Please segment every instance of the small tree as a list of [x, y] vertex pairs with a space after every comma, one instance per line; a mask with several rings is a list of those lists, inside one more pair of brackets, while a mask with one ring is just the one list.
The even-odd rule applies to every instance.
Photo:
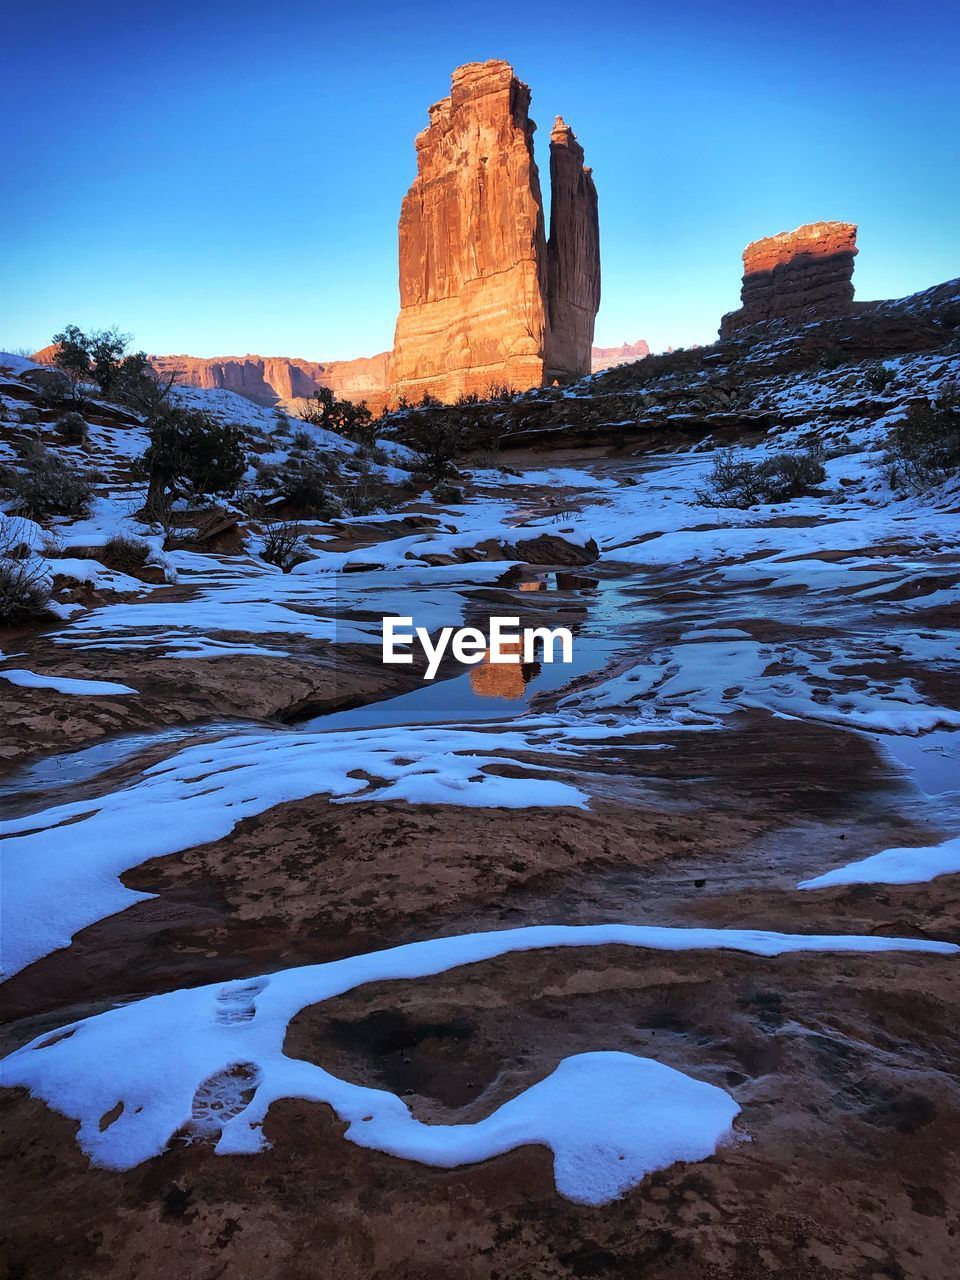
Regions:
[[240, 428], [232, 424], [221, 424], [205, 412], [173, 407], [166, 409], [154, 422], [150, 429], [150, 445], [134, 465], [135, 474], [148, 482], [146, 510], [153, 518], [165, 520], [171, 502], [178, 498], [200, 499], [212, 494], [233, 495], [247, 469]]
[[315, 426], [355, 440], [371, 439], [373, 416], [365, 401], [355, 403], [345, 400], [338, 400], [331, 389], [321, 385], [298, 415], [302, 420]]
[[122, 334], [116, 327], [84, 333], [77, 325], [67, 325], [64, 330], [54, 336], [54, 364], [65, 374], [71, 388], [73, 401], [79, 404], [83, 400], [82, 390], [85, 385], [94, 384], [102, 395], [126, 403], [148, 417], [155, 416], [166, 399], [177, 373], [172, 374], [163, 382], [158, 380], [144, 351], [128, 352], [129, 336]]
[[431, 481], [441, 480], [457, 473], [455, 461], [460, 451], [463, 432], [463, 424], [459, 416], [451, 410], [431, 410], [425, 411], [411, 411], [405, 426], [405, 437], [416, 458], [415, 471]]
[[55, 363], [69, 378], [74, 389], [74, 399], [82, 399], [81, 390], [84, 384], [94, 383], [104, 395], [109, 392], [129, 339], [115, 328], [93, 331], [88, 335], [77, 326], [71, 324], [53, 337]]

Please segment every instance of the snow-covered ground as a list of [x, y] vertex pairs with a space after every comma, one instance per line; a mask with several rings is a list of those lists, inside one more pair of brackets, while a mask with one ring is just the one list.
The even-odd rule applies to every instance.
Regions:
[[[287, 575], [264, 560], [258, 533], [236, 554], [164, 549], [163, 531], [136, 518], [143, 496], [125, 470], [147, 441], [138, 427], [91, 427], [92, 445], [108, 477], [88, 519], [17, 525], [28, 563], [44, 574], [97, 591], [94, 605], [65, 604], [49, 638], [64, 655], [142, 655], [157, 659], [279, 658], [328, 646], [379, 644], [381, 616], [411, 614], [429, 630], [457, 624], [523, 560], [524, 544], [556, 539], [583, 559], [596, 543], [595, 588], [579, 597], [578, 643], [605, 642], [596, 664], [546, 711], [523, 704], [514, 719], [468, 725], [452, 697], [446, 723], [280, 729], [223, 734], [179, 750], [102, 795], [47, 806], [3, 823], [3, 953], [8, 977], [69, 944], [79, 931], [152, 896], [124, 886], [121, 874], [147, 861], [227, 838], [242, 820], [314, 795], [332, 802], [590, 811], [595, 799], [587, 765], [591, 751], [641, 733], [724, 732], [741, 714], [828, 725], [873, 741], [960, 730], [960, 712], [945, 692], [960, 671], [960, 489], [956, 481], [921, 497], [891, 491], [880, 462], [886, 431], [902, 412], [903, 387], [940, 388], [957, 377], [956, 362], [922, 354], [891, 361], [890, 411], [868, 422], [832, 417], [822, 426], [826, 479], [812, 496], [745, 511], [704, 505], [698, 498], [714, 459], [702, 446], [643, 460], [476, 471], [470, 498], [439, 507], [420, 496], [403, 499], [404, 533], [388, 513], [311, 528], [304, 561]], [[731, 1137], [740, 1107], [727, 1091], [635, 1053], [580, 1053], [475, 1125], [422, 1124], [396, 1094], [357, 1086], [282, 1053], [286, 1027], [299, 1009], [369, 982], [428, 975], [528, 948], [614, 944], [651, 949], [731, 949], [766, 958], [812, 951], [953, 955], [952, 943], [910, 938], [599, 925], [587, 928], [552, 926], [439, 938], [325, 964], [152, 996], [40, 1036], [4, 1061], [4, 1076], [80, 1122], [79, 1143], [99, 1163], [122, 1170], [158, 1154], [185, 1125], [229, 1155], [262, 1149], [262, 1123], [272, 1101], [292, 1096], [330, 1103], [357, 1144], [443, 1168], [475, 1162], [532, 1142], [553, 1149], [557, 1189], [571, 1200], [598, 1205], [622, 1194], [652, 1170], [707, 1157]], [[858, 883], [913, 884], [960, 872], [960, 836], [881, 850], [843, 866], [825, 849], [822, 873], [802, 881], [789, 897], [810, 901], [813, 890]], [[809, 443], [811, 414], [855, 404], [859, 384], [798, 374], [770, 381], [752, 407], [782, 415], [782, 429], [741, 451], [753, 461]], [[291, 423], [229, 392], [174, 389], [178, 402], [245, 425], [269, 462], [289, 456]], [[37, 674], [20, 652], [0, 659], [6, 685], [80, 697], [137, 695], [135, 684]], [[152, 587], [93, 558], [118, 532], [143, 538], [166, 583]], [[390, 442], [376, 474], [393, 483], [408, 476], [409, 452]], [[350, 462], [357, 446], [309, 427], [314, 442]], [[951, 803], [927, 796], [932, 829], [959, 821]], [[328, 545], [361, 526], [364, 544], [343, 549]], [[30, 370], [30, 362], [0, 356], [11, 378]]]
[[315, 1065], [283, 1054], [288, 1023], [300, 1010], [372, 982], [423, 977], [522, 950], [615, 945], [656, 950], [735, 950], [763, 958], [817, 952], [877, 954], [896, 950], [945, 955], [960, 953], [958, 945], [908, 938], [790, 935], [759, 931], [598, 925], [531, 927], [430, 940], [316, 966], [156, 996], [38, 1036], [4, 1061], [5, 1082], [22, 1086], [80, 1122], [78, 1141], [99, 1165], [126, 1170], [162, 1152], [174, 1135], [185, 1128], [215, 1142], [220, 1155], [253, 1154], [265, 1147], [262, 1126], [271, 1103], [289, 1096], [327, 1103], [347, 1125], [346, 1140], [440, 1168], [475, 1163], [531, 1142], [552, 1148], [557, 1189], [568, 1199], [596, 1206], [621, 1196], [649, 1173], [679, 1161], [703, 1160], [732, 1135], [731, 1124], [741, 1108], [725, 1091], [652, 1060], [627, 1053], [589, 1053], [566, 1058], [553, 1073], [475, 1125], [429, 1125], [416, 1120], [398, 1095], [346, 1082]]

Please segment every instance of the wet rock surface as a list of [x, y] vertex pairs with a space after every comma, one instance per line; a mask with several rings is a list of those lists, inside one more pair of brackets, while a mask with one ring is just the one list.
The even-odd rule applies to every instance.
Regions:
[[[218, 552], [176, 588], [146, 585], [145, 601], [176, 612], [184, 638], [263, 649], [224, 657], [169, 657], [155, 632], [110, 613], [94, 633], [70, 623], [3, 644], [34, 672], [123, 681], [139, 692], [113, 699], [10, 686], [11, 766], [138, 733], [145, 739], [78, 780], [10, 795], [11, 813], [36, 820], [55, 803], [107, 804], [195, 740], [164, 737], [171, 727], [194, 729], [211, 750], [191, 784], [241, 805], [261, 782], [215, 757], [231, 716], [251, 721], [266, 743], [352, 727], [358, 736], [425, 716], [420, 668], [383, 668], [376, 647], [346, 634], [399, 607], [483, 625], [492, 612], [571, 626], [585, 665], [565, 682], [540, 662], [462, 672], [444, 666], [429, 708], [451, 732], [468, 723], [483, 776], [578, 788], [584, 806], [530, 803], [526, 808], [379, 798], [389, 782], [370, 769], [350, 802], [325, 792], [279, 799], [228, 832], [125, 869], [122, 885], [151, 896], [96, 921], [4, 984], [3, 1052], [147, 997], [375, 952], [414, 940], [539, 924], [609, 922], [960, 942], [957, 876], [799, 891], [797, 882], [891, 847], [931, 847], [957, 831], [957, 798], [949, 776], [960, 704], [955, 648], [959, 537], [951, 492], [911, 504], [875, 488], [881, 414], [950, 376], [951, 350], [933, 311], [890, 319], [939, 344], [904, 360], [892, 392], [862, 395], [856, 366], [800, 379], [795, 337], [752, 347], [759, 370], [749, 406], [707, 378], [638, 385], [635, 371], [611, 370], [608, 394], [627, 396], [677, 444], [684, 428], [662, 423], [664, 407], [686, 403], [692, 418], [717, 412], [769, 415], [776, 445], [793, 448], [806, 431], [837, 431], [820, 494], [739, 514], [691, 500], [710, 459], [699, 452], [629, 457], [630, 427], [610, 458], [576, 450], [577, 398], [503, 412], [543, 416], [566, 439], [567, 456], [515, 455], [534, 474], [473, 476], [463, 501], [317, 529], [317, 555], [343, 556], [351, 571], [331, 577], [269, 576]], [[166, 1148], [126, 1173], [93, 1166], [77, 1145], [77, 1123], [18, 1088], [2, 1093], [3, 1265], [12, 1277], [243, 1276], [618, 1277], [658, 1280], [952, 1280], [960, 1222], [960, 1062], [956, 957], [905, 953], [760, 956], [601, 946], [510, 954], [423, 978], [377, 981], [304, 1008], [289, 1022], [284, 1051], [350, 1082], [394, 1093], [426, 1124], [474, 1125], [576, 1054], [610, 1050], [651, 1058], [727, 1092], [742, 1110], [716, 1155], [653, 1172], [621, 1199], [590, 1209], [558, 1195], [550, 1149], [532, 1144], [466, 1168], [442, 1169], [355, 1146], [328, 1105], [288, 1098], [271, 1105], [262, 1129], [271, 1148], [245, 1158], [212, 1151], [209, 1117], [248, 1105], [258, 1086], [257, 1061], [240, 1048], [227, 1076], [210, 1075]], [[265, 600], [284, 605], [282, 633], [242, 628]], [[609, 431], [616, 420], [602, 390], [581, 406]], [[414, 734], [383, 766], [436, 752]], [[232, 609], [237, 629], [204, 622], [198, 604]], [[103, 1109], [102, 1133], [135, 1109], [129, 1096]], [[308, 633], [329, 611], [344, 630], [331, 641]], [[742, 448], [763, 450], [764, 426], [737, 427]], [[146, 797], [140, 827], [162, 816]]]

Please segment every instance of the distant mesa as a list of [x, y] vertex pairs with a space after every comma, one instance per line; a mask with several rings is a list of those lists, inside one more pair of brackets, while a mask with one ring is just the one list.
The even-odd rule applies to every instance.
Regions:
[[641, 338], [632, 343], [625, 343], [615, 347], [592, 347], [591, 372], [596, 372], [623, 364], [631, 363], [650, 355], [650, 348], [647, 342]]
[[268, 407], [295, 408], [297, 402], [311, 398], [320, 386], [329, 387], [339, 397], [357, 401], [365, 399], [373, 410], [380, 410], [386, 402], [390, 352], [383, 352], [374, 356], [342, 361], [312, 361], [298, 358], [251, 355], [202, 358], [185, 355], [150, 356], [152, 366], [162, 375], [178, 370], [178, 384], [212, 389], [222, 388], [234, 391], [257, 403]]
[[558, 116], [550, 138], [551, 207], [550, 234], [547, 240], [539, 176], [533, 150], [534, 123], [529, 116], [530, 90], [503, 60], [464, 64], [453, 72], [451, 95], [429, 108], [429, 126], [416, 137], [417, 175], [402, 205], [399, 227], [400, 310], [396, 325], [391, 372], [391, 396], [419, 400], [425, 392], [447, 401], [502, 385], [521, 390], [575, 379], [590, 372], [594, 322], [600, 299], [599, 229], [596, 187], [572, 129]]
[[851, 310], [854, 294], [852, 279], [857, 248], [856, 242], [857, 226], [848, 222], [831, 221], [807, 224], [791, 232], [783, 232], [751, 243], [743, 252], [744, 272], [741, 293], [741, 309], [723, 316], [719, 332], [724, 338], [754, 324], [772, 320], [799, 321], [843, 314]]

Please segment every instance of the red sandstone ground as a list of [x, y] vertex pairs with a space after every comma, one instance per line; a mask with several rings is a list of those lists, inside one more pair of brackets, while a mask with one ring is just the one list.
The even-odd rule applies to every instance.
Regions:
[[[733, 1140], [708, 1159], [659, 1171], [615, 1203], [587, 1209], [556, 1194], [549, 1150], [531, 1146], [466, 1169], [441, 1170], [352, 1145], [328, 1107], [290, 1099], [272, 1106], [264, 1130], [274, 1147], [254, 1157], [216, 1157], [208, 1145], [180, 1141], [126, 1174], [93, 1167], [75, 1144], [75, 1123], [16, 1089], [2, 1094], [3, 1280], [287, 1278], [548, 1280], [954, 1280], [960, 1233], [960, 1063], [957, 961], [949, 956], [816, 954], [768, 959], [725, 952], [660, 953], [610, 947], [507, 956], [423, 980], [372, 984], [303, 1011], [291, 1022], [285, 1048], [350, 1080], [394, 1091], [425, 1121], [471, 1124], [578, 1052], [612, 1048], [652, 1057], [728, 1091], [741, 1106]], [[589, 793], [591, 807], [514, 810], [389, 803], [334, 804], [321, 795], [272, 807], [220, 839], [138, 865], [122, 881], [157, 896], [90, 926], [5, 984], [4, 1052], [79, 1018], [156, 993], [353, 955], [415, 939], [535, 923], [611, 921], [960, 940], [960, 898], [955, 875], [909, 885], [866, 884], [798, 893], [797, 880], [895, 845], [924, 846], [951, 835], [948, 816], [869, 737], [845, 724], [753, 705], [700, 732], [648, 724], [575, 760], [558, 747], [546, 767]], [[597, 565], [572, 569], [603, 588], [522, 593], [531, 617], [567, 618], [578, 629], [605, 603], [630, 644], [606, 675], [686, 642], [694, 628], [731, 623], [747, 638], [782, 649], [769, 678], [791, 677], [790, 647], [836, 644], [848, 660], [835, 684], [809, 672], [815, 712], [847, 696], [912, 680], [925, 706], [960, 710], [960, 677], [950, 652], [928, 662], [878, 646], [910, 632], [946, 639], [956, 630], [957, 542], [946, 505], [937, 528], [900, 520], [882, 543], [853, 537], [842, 482], [814, 515], [785, 509], [756, 516], [765, 531], [824, 534], [813, 554], [778, 559], [761, 547], [729, 558], [704, 551], [724, 522], [715, 510], [689, 512], [699, 555], [657, 560], [659, 529], [624, 528], [623, 542], [650, 555], [626, 565], [608, 550]], [[268, 721], [384, 698], [415, 683], [402, 667], [386, 673], [363, 648], [284, 640], [293, 656], [248, 655], [202, 660], [56, 644], [47, 633], [18, 632], [2, 647], [36, 672], [128, 680], [140, 696], [101, 700], [9, 687], [10, 764], [135, 731], [235, 717]], [[746, 409], [717, 378], [644, 390], [615, 370], [609, 396], [573, 404], [559, 425], [556, 400], [511, 407], [497, 429], [522, 434], [531, 419], [566, 434], [565, 466], [588, 458], [600, 473], [658, 490], [657, 467], [629, 458], [601, 465], [577, 443], [576, 432], [610, 433], [630, 398], [635, 434], [621, 428], [617, 453], [698, 430], [717, 412], [749, 444], [765, 430], [751, 414], [802, 413], [778, 404], [777, 362], [803, 359], [795, 343], [757, 352], [757, 393]], [[112, 792], [179, 747], [161, 741], [89, 782], [15, 800], [17, 810]], [[840, 410], [875, 421], [890, 399], [859, 392], [860, 372], [834, 376], [810, 430], [833, 432]], [[524, 492], [525, 509], [561, 521], [586, 498], [549, 486]], [[475, 589], [469, 608], [482, 612], [522, 598], [516, 579]], [[811, 562], [838, 574], [836, 589], [776, 582]], [[536, 541], [544, 577], [564, 567], [555, 535]], [[372, 525], [328, 546], [376, 550]], [[512, 751], [511, 774], [546, 760]], [[869, 573], [880, 574], [868, 605], [856, 598]], [[602, 675], [592, 671], [574, 686], [589, 694]], [[554, 710], [558, 697], [545, 694], [534, 708]]]

